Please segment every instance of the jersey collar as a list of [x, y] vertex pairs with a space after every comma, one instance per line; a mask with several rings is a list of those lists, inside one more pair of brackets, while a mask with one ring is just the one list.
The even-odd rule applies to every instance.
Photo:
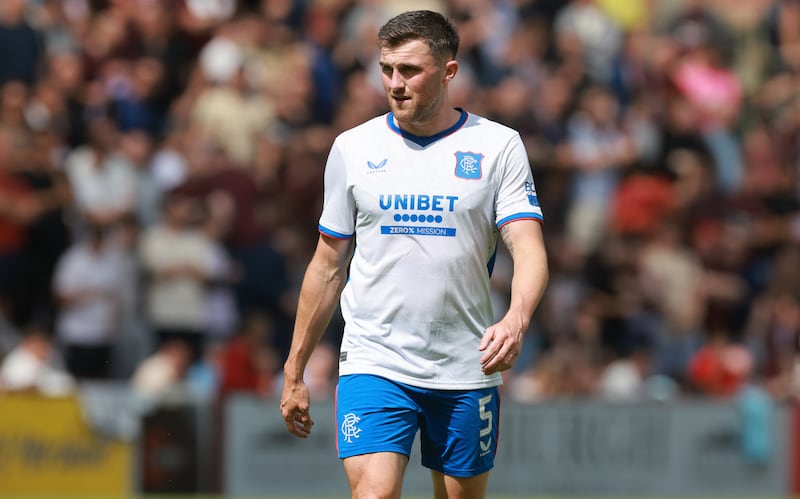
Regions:
[[451, 134], [464, 125], [469, 114], [461, 108], [454, 108], [459, 111], [460, 111], [461, 115], [457, 122], [452, 126], [442, 131], [430, 136], [418, 136], [405, 131], [399, 128], [395, 123], [393, 113], [389, 112], [387, 115], [387, 126], [404, 138], [409, 140], [422, 147], [425, 147], [446, 136]]

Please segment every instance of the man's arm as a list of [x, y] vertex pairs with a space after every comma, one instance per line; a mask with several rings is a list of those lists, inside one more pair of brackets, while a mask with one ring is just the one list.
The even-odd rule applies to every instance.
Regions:
[[347, 278], [347, 270], [353, 249], [353, 239], [341, 240], [320, 236], [315, 253], [306, 271], [300, 293], [290, 352], [284, 366], [284, 383], [280, 406], [283, 418], [289, 432], [299, 437], [306, 438], [310, 433], [313, 422], [309, 413], [309, 396], [308, 389], [303, 380], [303, 375], [307, 362], [330, 321]]
[[519, 220], [507, 224], [501, 230], [502, 238], [512, 256], [514, 267], [511, 288], [511, 298], [508, 311], [500, 321], [487, 329], [481, 341], [479, 349], [484, 352], [481, 359], [482, 368], [485, 374], [490, 374], [508, 369], [514, 364], [520, 352], [523, 336], [528, 327], [532, 316], [544, 292], [548, 279], [547, 259], [540, 222], [532, 220]]

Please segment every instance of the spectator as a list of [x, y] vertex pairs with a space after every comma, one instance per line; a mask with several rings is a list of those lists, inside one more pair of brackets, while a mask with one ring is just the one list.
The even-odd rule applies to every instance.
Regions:
[[154, 137], [143, 130], [136, 129], [122, 134], [120, 141], [120, 154], [128, 160], [135, 170], [136, 182], [136, 199], [134, 213], [130, 218], [138, 227], [147, 227], [157, 222], [160, 217], [160, 211], [165, 189], [157, 183], [152, 166], [154, 154]]
[[116, 337], [112, 348], [111, 377], [115, 379], [129, 379], [138, 364], [156, 348], [151, 329], [142, 316], [142, 302], [143, 280], [138, 246], [141, 230], [136, 221], [127, 218], [113, 235], [113, 243], [121, 256], [117, 271], [122, 286], [118, 291], [121, 301], [121, 321], [119, 333]]
[[79, 232], [86, 225], [96, 224], [112, 226], [125, 218], [135, 216], [137, 193], [136, 173], [134, 167], [127, 158], [120, 154], [118, 140], [118, 131], [104, 109], [98, 109], [91, 112], [101, 113], [91, 117], [87, 124], [89, 143], [71, 151], [65, 161], [65, 168], [75, 200], [78, 215], [77, 228]]
[[333, 120], [338, 106], [338, 98], [343, 84], [341, 70], [336, 64], [336, 43], [339, 38], [340, 18], [344, 9], [342, 5], [317, 3], [309, 6], [306, 12], [305, 22], [307, 26], [306, 35], [312, 60], [311, 68], [313, 85], [313, 97], [314, 103], [312, 107], [314, 114], [310, 119], [314, 123], [330, 124]]
[[186, 385], [193, 398], [199, 402], [215, 402], [220, 392], [222, 369], [223, 342], [217, 340], [211, 340], [206, 344], [201, 358], [190, 365], [187, 370], [186, 375]]
[[219, 143], [231, 163], [243, 167], [250, 167], [254, 160], [255, 145], [258, 134], [272, 124], [275, 114], [273, 106], [263, 93], [256, 92], [252, 82], [248, 80], [245, 56], [242, 48], [232, 38], [219, 36], [215, 38], [206, 45], [200, 55], [200, 62], [203, 73], [209, 84], [198, 96], [191, 114], [191, 122], [209, 133]]
[[154, 95], [154, 103], [165, 113], [161, 117], [166, 120], [162, 125], [166, 125], [170, 120], [169, 110], [172, 103], [184, 89], [194, 62], [195, 49], [190, 38], [178, 28], [179, 21], [172, 11], [173, 1], [138, 1], [133, 4], [131, 18], [132, 29], [140, 45], [139, 56], [153, 59], [159, 62], [164, 72]]
[[223, 347], [221, 358], [221, 374], [220, 397], [224, 399], [228, 394], [236, 392], [245, 392], [264, 397], [275, 393], [275, 372], [279, 365], [277, 352], [270, 348], [270, 336], [274, 334], [274, 327], [271, 316], [251, 312], [245, 319], [237, 334], [228, 340]]
[[562, 46], [569, 45], [575, 45], [574, 49], [580, 53], [594, 82], [604, 84], [609, 82], [611, 77], [610, 71], [614, 59], [622, 44], [622, 32], [619, 26], [592, 0], [570, 0], [565, 7], [558, 12], [554, 24], [556, 41]]
[[226, 192], [216, 191], [208, 196], [205, 204], [206, 214], [203, 226], [205, 232], [213, 246], [207, 305], [207, 320], [209, 337], [213, 341], [223, 341], [230, 337], [239, 326], [240, 318], [240, 312], [238, 308], [234, 289], [237, 281], [241, 279], [241, 271], [234, 262], [224, 242], [230, 228], [234, 210], [234, 202]]
[[597, 394], [604, 399], [614, 401], [628, 401], [641, 400], [649, 396], [647, 389], [647, 383], [653, 370], [655, 346], [652, 339], [644, 332], [635, 339], [628, 354], [615, 358], [601, 369], [597, 387]]
[[617, 186], [622, 170], [632, 163], [635, 151], [631, 139], [620, 126], [619, 106], [607, 88], [595, 85], [581, 94], [579, 110], [568, 119], [568, 132], [569, 156], [573, 171], [571, 198], [572, 202], [568, 209], [566, 233], [567, 239], [581, 252], [588, 253], [597, 248], [603, 235], [608, 228], [609, 202]]
[[[279, 236], [271, 232], [277, 228], [269, 223], [277, 221], [285, 226], [290, 226], [284, 218], [286, 210], [290, 210], [289, 199], [299, 204], [298, 212], [290, 213], [292, 227], [301, 214], [299, 208], [305, 206], [299, 197], [307, 194], [307, 190], [294, 191], [287, 180], [282, 179], [279, 191], [264, 192], [251, 173], [246, 169], [232, 165], [224, 159], [213, 141], [203, 134], [199, 134], [199, 139], [186, 145], [185, 155], [188, 178], [176, 188], [176, 192], [189, 197], [201, 205], [215, 205], [213, 199], [227, 199], [232, 205], [232, 212], [223, 233], [217, 235], [217, 244], [222, 243], [228, 252], [239, 278], [232, 283], [239, 315], [260, 310], [273, 315], [279, 328], [275, 341], [280, 342], [288, 336], [287, 317], [291, 309], [286, 259], [289, 252], [280, 247]], [[303, 173], [315, 165], [308, 160], [302, 163], [298, 159], [292, 166]], [[305, 188], [317, 177], [302, 175], [297, 178]], [[297, 147], [307, 147], [297, 139]], [[268, 210], [275, 210], [271, 213], [264, 214]]]
[[640, 290], [649, 309], [654, 311], [658, 324], [652, 340], [656, 343], [651, 354], [654, 372], [668, 375], [680, 381], [691, 357], [704, 332], [704, 322], [707, 305], [703, 280], [705, 273], [702, 263], [688, 245], [679, 226], [669, 221], [665, 221], [647, 236], [636, 258]]
[[31, 392], [49, 396], [63, 396], [73, 393], [76, 387], [75, 382], [71, 375], [59, 365], [58, 350], [52, 342], [49, 334], [31, 327], [22, 337], [20, 341], [0, 362], [0, 392]]
[[140, 243], [140, 258], [145, 272], [144, 303], [146, 319], [155, 333], [157, 345], [173, 340], [181, 341], [188, 347], [192, 362], [200, 358], [207, 338], [206, 307], [208, 303], [208, 282], [211, 277], [214, 248], [212, 242], [199, 228], [200, 206], [197, 201], [179, 193], [172, 193], [165, 200], [163, 207], [163, 218], [160, 223], [148, 228], [143, 232]]
[[29, 87], [34, 84], [43, 54], [43, 41], [40, 35], [25, 19], [26, 0], [4, 0], [0, 6], [0, 86], [9, 81], [20, 81]]
[[133, 374], [131, 380], [131, 386], [136, 396], [140, 398], [146, 406], [172, 400], [186, 400], [190, 393], [186, 384], [186, 375], [191, 362], [191, 351], [184, 341], [170, 340], [161, 344], [154, 352], [141, 362]]
[[704, 34], [701, 29], [697, 34], [698, 39], [686, 43], [685, 51], [676, 63], [672, 75], [673, 83], [681, 95], [685, 97], [696, 112], [697, 125], [714, 160], [717, 182], [721, 189], [729, 192], [741, 186], [742, 180], [742, 160], [739, 148], [731, 130], [735, 125], [741, 112], [744, 94], [741, 83], [736, 75], [723, 59], [723, 46], [716, 45], [709, 38], [711, 34]]
[[120, 271], [123, 266], [123, 254], [110, 236], [109, 227], [101, 225], [92, 225], [88, 233], [73, 243], [59, 260], [55, 272], [53, 291], [58, 304], [55, 332], [60, 343], [65, 350], [66, 365], [70, 373], [80, 379], [108, 379], [111, 371], [112, 348], [121, 332], [125, 294], [129, 286], [124, 280], [125, 274]]
[[72, 207], [73, 198], [66, 177], [56, 164], [61, 143], [54, 130], [47, 129], [31, 134], [29, 140], [20, 148], [21, 162], [17, 175], [26, 185], [38, 211], [27, 225], [20, 263], [20, 276], [25, 276], [16, 282], [16, 302], [13, 321], [22, 326], [33, 323], [48, 324], [48, 329], [52, 329], [56, 306], [53, 297], [53, 278], [57, 262], [72, 242], [66, 218]]
[[16, 292], [19, 281], [22, 277], [20, 273], [28, 226], [41, 213], [41, 206], [28, 184], [18, 176], [19, 157], [13, 153], [17, 146], [12, 133], [0, 127], [0, 314], [10, 321], [16, 315], [15, 309], [18, 299]]
[[737, 394], [746, 384], [752, 374], [753, 362], [751, 355], [743, 346], [730, 341], [722, 331], [715, 331], [710, 341], [696, 352], [691, 359], [688, 369], [688, 377], [693, 387], [698, 393], [716, 398], [728, 398]]
[[44, 70], [45, 80], [42, 84], [51, 86], [63, 103], [63, 107], [52, 119], [63, 127], [61, 131], [62, 137], [69, 149], [61, 154], [65, 154], [72, 151], [72, 149], [85, 144], [88, 139], [88, 127], [85, 114], [86, 103], [83, 94], [87, 73], [76, 47], [59, 51], [52, 54], [46, 61]]
[[160, 93], [165, 76], [166, 70], [158, 59], [143, 57], [121, 67], [117, 82], [110, 96], [110, 105], [113, 109], [115, 122], [118, 129], [123, 132], [134, 130], [142, 130], [153, 135], [159, 134], [163, 129], [166, 118], [160, 97]]

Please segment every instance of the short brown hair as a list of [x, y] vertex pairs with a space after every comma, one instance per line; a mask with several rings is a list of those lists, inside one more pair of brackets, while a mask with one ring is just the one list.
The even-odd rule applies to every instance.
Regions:
[[435, 57], [442, 59], [451, 59], [456, 57], [459, 45], [459, 36], [452, 22], [440, 13], [428, 10], [416, 10], [402, 13], [392, 18], [383, 25], [378, 32], [377, 39], [379, 47], [388, 47], [393, 48], [413, 40], [422, 40], [429, 46]]

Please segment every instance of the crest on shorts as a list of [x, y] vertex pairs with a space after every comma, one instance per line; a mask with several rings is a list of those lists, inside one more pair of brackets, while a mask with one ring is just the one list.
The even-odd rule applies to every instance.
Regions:
[[351, 444], [353, 438], [358, 438], [362, 430], [356, 424], [361, 420], [355, 413], [349, 413], [344, 416], [340, 429], [342, 433], [344, 441]]
[[456, 159], [456, 164], [455, 173], [456, 177], [467, 179], [480, 179], [482, 176], [482, 161], [484, 156], [479, 153], [458, 151], [455, 153]]

